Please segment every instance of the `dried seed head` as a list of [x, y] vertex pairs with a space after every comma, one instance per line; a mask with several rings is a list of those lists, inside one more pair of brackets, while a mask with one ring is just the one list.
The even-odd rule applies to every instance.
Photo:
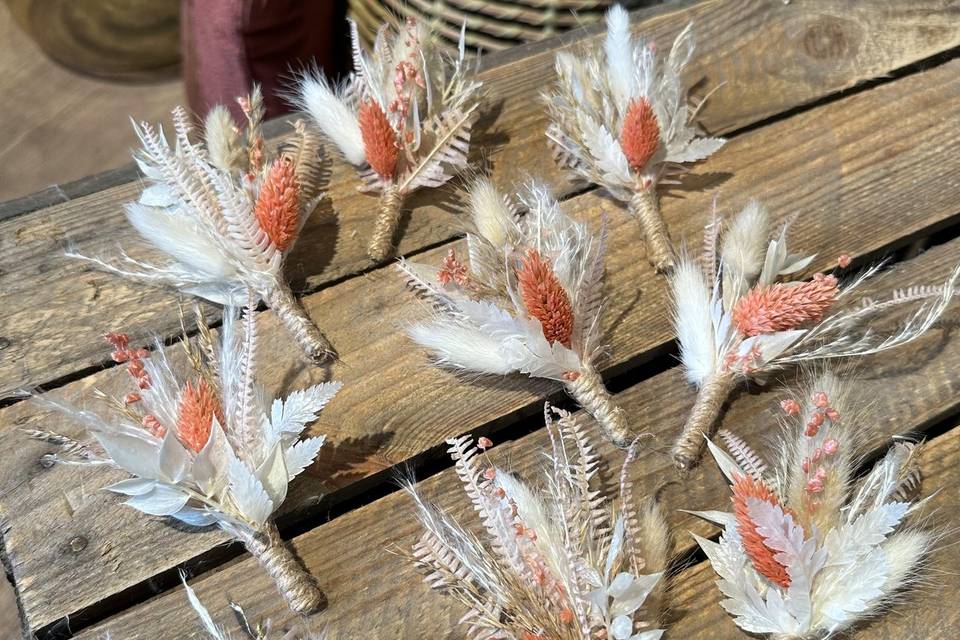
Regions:
[[289, 158], [281, 157], [274, 161], [260, 189], [255, 208], [255, 215], [261, 229], [266, 233], [273, 245], [282, 251], [288, 248], [295, 239], [299, 225], [299, 186], [295, 177], [295, 168]]
[[366, 100], [361, 103], [358, 118], [367, 162], [376, 173], [385, 179], [391, 180], [395, 175], [399, 151], [396, 134], [383, 110], [378, 103], [372, 100]]
[[777, 498], [763, 483], [748, 476], [738, 476], [733, 483], [733, 494], [732, 499], [737, 526], [737, 530], [741, 537], [743, 546], [755, 569], [772, 582], [784, 588], [789, 587], [790, 579], [785, 567], [773, 558], [777, 552], [767, 547], [762, 536], [757, 532], [755, 524], [750, 517], [748, 510], [748, 499], [752, 498], [765, 501], [773, 505], [779, 505]]
[[778, 284], [755, 287], [736, 303], [733, 312], [733, 319], [741, 334], [749, 336], [793, 329], [805, 323], [819, 321], [836, 299], [838, 285], [835, 277], [818, 274], [814, 280], [794, 285]]
[[631, 102], [625, 115], [621, 131], [620, 140], [621, 148], [633, 170], [637, 172], [642, 171], [656, 152], [659, 144], [660, 129], [658, 121], [652, 107], [646, 98], [638, 97]]
[[543, 259], [535, 249], [530, 249], [526, 257], [522, 259], [522, 265], [517, 274], [522, 299], [527, 312], [539, 321], [545, 338], [551, 343], [558, 342], [569, 349], [574, 323], [573, 313], [569, 297], [553, 270], [548, 260]]
[[222, 412], [219, 401], [206, 381], [201, 380], [195, 388], [189, 381], [183, 389], [179, 405], [177, 424], [177, 434], [183, 444], [198, 453], [208, 441], [212, 427], [212, 420], [216, 414], [222, 425]]
[[445, 286], [452, 282], [463, 288], [470, 288], [470, 283], [468, 268], [460, 262], [457, 257], [454, 249], [450, 248], [442, 263], [441, 269], [437, 272], [437, 278], [440, 283]]
[[788, 415], [795, 415], [799, 414], [801, 408], [799, 404], [796, 400], [792, 399], [785, 399], [780, 402], [780, 406], [783, 411]]

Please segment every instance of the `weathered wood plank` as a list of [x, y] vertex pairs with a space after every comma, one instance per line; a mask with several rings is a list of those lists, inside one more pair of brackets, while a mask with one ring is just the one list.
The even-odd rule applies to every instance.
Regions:
[[[318, 626], [325, 627], [330, 640], [353, 638], [421, 638], [424, 621], [429, 620], [432, 638], [462, 638], [455, 624], [463, 612], [441, 596], [430, 592], [412, 567], [388, 551], [409, 547], [418, 537], [411, 501], [399, 491], [318, 527], [292, 541], [297, 553], [327, 589], [331, 608], [314, 618]], [[866, 448], [886, 447], [892, 435], [921, 431], [960, 408], [960, 340], [937, 329], [911, 348], [911, 357], [882, 357], [864, 362], [856, 381], [858, 392], [869, 403], [875, 420], [864, 421]], [[730, 493], [715, 464], [702, 465], [681, 485], [668, 456], [669, 443], [694, 396], [676, 367], [619, 393], [618, 399], [631, 415], [642, 417], [641, 429], [656, 436], [651, 450], [630, 470], [639, 494], [661, 490], [664, 508], [674, 528], [678, 553], [692, 549], [688, 529], [707, 536], [716, 533], [715, 527], [676, 510], [680, 508], [723, 509]], [[265, 616], [285, 625], [291, 621], [281, 600], [271, 593], [269, 580], [255, 574], [255, 562], [243, 557], [222, 570], [193, 582], [204, 602], [216, 612], [218, 620], [230, 625], [227, 601], [239, 601], [254, 618]], [[78, 640], [90, 640], [105, 631], [124, 638], [199, 638], [197, 623], [191, 621], [183, 590], [178, 588], [78, 635]], [[777, 402], [783, 391], [776, 386], [738, 394], [723, 417], [723, 425], [754, 443], [763, 443], [767, 434], [777, 427]], [[894, 269], [875, 281], [876, 291], [947, 275], [960, 258], [960, 240], [955, 240]], [[550, 445], [546, 432], [542, 429], [491, 450], [492, 460], [533, 478], [542, 464], [542, 450]], [[448, 469], [421, 483], [423, 493], [468, 523], [476, 519], [454, 472]], [[610, 477], [616, 477], [624, 456], [605, 443], [599, 447]]]
[[[821, 249], [816, 268], [829, 268], [841, 250], [858, 257], [887, 248], [954, 218], [960, 184], [955, 180], [960, 162], [951, 149], [959, 131], [953, 126], [960, 92], [959, 61], [886, 85], [741, 136], [703, 168], [727, 177], [723, 191], [737, 195], [724, 202], [734, 209], [753, 196], [761, 197], [780, 218], [796, 212], [803, 214], [793, 227], [794, 247]], [[326, 489], [341, 489], [432, 450], [447, 437], [532, 411], [551, 386], [520, 379], [462, 384], [449, 374], [427, 367], [424, 354], [412, 347], [398, 328], [418, 308], [403, 291], [400, 278], [388, 270], [378, 270], [307, 297], [307, 308], [342, 346], [346, 363], [336, 366], [332, 376], [345, 382], [345, 388], [325, 412], [316, 431], [328, 433], [335, 448], [317, 469], [335, 472]], [[44, 448], [9, 430], [0, 434], [0, 450], [13, 452], [0, 474], [0, 509], [12, 525], [6, 541], [27, 615], [33, 626], [42, 626], [209, 549], [223, 538], [214, 533], [186, 534], [112, 506], [105, 496], [89, 496], [84, 504], [65, 507], [63, 493], [107, 481], [74, 469], [41, 470], [35, 462]], [[611, 217], [607, 324], [611, 347], [611, 367], [620, 369], [650, 357], [670, 340], [664, 285], [636, 255], [637, 233], [617, 214]], [[274, 356], [263, 370], [267, 387], [298, 385], [325, 375], [319, 369], [304, 369], [284, 335], [273, 330], [273, 316], [264, 316], [264, 349]], [[664, 211], [672, 228], [695, 243], [706, 218], [710, 193], [690, 192], [667, 200]], [[22, 402], [0, 412], [0, 425], [61, 428], [60, 421]], [[570, 200], [565, 205], [595, 224], [607, 202], [592, 192]], [[124, 372], [113, 369], [67, 386], [70, 393], [123, 378]], [[304, 494], [290, 508], [307, 507], [322, 485], [317, 481], [301, 483]], [[71, 553], [67, 542], [79, 534], [88, 541], [83, 553]], [[423, 256], [426, 261], [439, 259], [443, 247]], [[821, 138], [810, 140], [810, 130], [825, 132]]]
[[[728, 82], [709, 101], [702, 114], [705, 125], [714, 132], [732, 131], [781, 111], [858, 84], [960, 44], [960, 29], [956, 28], [957, 7], [944, 0], [929, 0], [909, 5], [867, 3], [853, 6], [841, 1], [785, 4], [769, 0], [746, 0], [735, 2], [705, 2], [688, 8], [660, 9], [635, 28], [665, 44], [689, 21], [695, 22], [700, 44], [696, 64], [689, 69], [691, 81], [705, 80], [697, 92]], [[177, 331], [174, 297], [91, 270], [61, 257], [64, 242], [74, 242], [86, 253], [109, 252], [117, 242], [134, 242], [134, 233], [123, 221], [120, 205], [136, 196], [137, 183], [128, 183], [23, 216], [0, 221], [0, 308], [5, 309], [0, 331], [3, 358], [0, 362], [0, 398], [18, 388], [51, 381], [103, 362], [89, 328], [116, 321], [136, 332], [153, 330], [169, 336]], [[542, 176], [566, 194], [571, 188], [552, 166], [543, 134], [545, 119], [536, 99], [551, 76], [554, 50], [601, 29], [598, 24], [589, 30], [505, 54], [505, 63], [484, 71], [491, 117], [477, 141], [497, 178], [506, 184], [522, 179], [528, 171]], [[364, 240], [374, 214], [373, 199], [356, 192], [353, 171], [338, 162], [333, 165], [328, 200], [315, 215], [288, 265], [293, 281], [314, 288], [368, 268]], [[415, 209], [404, 228], [400, 250], [407, 253], [451, 237], [449, 218], [433, 194], [410, 201]]]

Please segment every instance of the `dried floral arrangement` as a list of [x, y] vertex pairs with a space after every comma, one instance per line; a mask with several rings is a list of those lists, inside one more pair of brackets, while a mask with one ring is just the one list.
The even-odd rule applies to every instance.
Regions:
[[740, 439], [727, 432], [720, 432], [732, 457], [710, 442], [710, 450], [732, 487], [733, 513], [715, 511], [695, 513], [724, 528], [718, 543], [696, 537], [720, 579], [717, 583], [726, 598], [721, 604], [743, 630], [782, 639], [830, 638], [869, 616], [876, 615], [904, 589], [914, 583], [936, 537], [911, 518], [925, 502], [910, 502], [918, 495], [921, 479], [918, 458], [919, 445], [898, 441], [864, 478], [856, 479], [856, 469], [862, 462], [861, 435], [869, 423], [854, 405], [849, 388], [830, 373], [813, 378], [804, 393], [781, 403], [786, 413], [774, 470], [769, 470], [763, 459]]
[[202, 144], [190, 140], [194, 129], [183, 107], [173, 109], [174, 144], [171, 148], [160, 129], [145, 122], [133, 125], [142, 146], [134, 157], [148, 184], [138, 201], [125, 206], [126, 217], [145, 240], [171, 258], [170, 263], [158, 266], [133, 259], [123, 250], [114, 258], [87, 257], [71, 251], [68, 255], [89, 261], [112, 273], [153, 284], [169, 286], [218, 304], [242, 306], [250, 289], [274, 311], [309, 359], [319, 363], [337, 356], [332, 346], [295, 298], [283, 274], [283, 262], [317, 203], [320, 177], [320, 139], [298, 120], [291, 141], [270, 161], [260, 127], [264, 110], [258, 86], [251, 95], [238, 100], [248, 120], [242, 131], [223, 106], [214, 107], [206, 118]]
[[688, 164], [707, 158], [725, 143], [723, 138], [704, 137], [693, 123], [699, 107], [692, 109], [681, 76], [693, 53], [692, 25], [688, 25], [678, 36], [665, 60], [658, 57], [652, 43], [631, 40], [628, 13], [617, 4], [606, 15], [607, 32], [602, 49], [558, 52], [556, 56], [556, 80], [551, 91], [544, 96], [551, 119], [547, 134], [554, 147], [557, 162], [592, 183], [602, 186], [615, 198], [627, 204], [629, 213], [638, 221], [645, 236], [648, 257], [658, 271], [669, 272], [673, 267], [675, 256], [660, 210], [657, 189], [660, 184], [677, 184]]
[[405, 198], [416, 189], [439, 187], [467, 167], [471, 133], [479, 103], [481, 83], [476, 80], [476, 65], [466, 59], [463, 29], [460, 36], [458, 56], [454, 59], [444, 52], [426, 24], [409, 18], [399, 30], [393, 30], [386, 24], [379, 29], [372, 52], [364, 52], [355, 23], [350, 20], [354, 71], [344, 85], [337, 87], [330, 84], [319, 70], [306, 73], [300, 78], [293, 101], [298, 108], [308, 112], [314, 123], [359, 173], [362, 181], [361, 190], [379, 194], [380, 200], [377, 219], [368, 248], [369, 258], [378, 263], [392, 256], [394, 238]]
[[546, 454], [545, 481], [540, 487], [532, 487], [483, 459], [491, 441], [482, 437], [476, 447], [469, 436], [448, 440], [450, 455], [467, 494], [482, 523], [487, 540], [481, 540], [442, 510], [424, 500], [411, 482], [406, 488], [414, 500], [424, 532], [410, 557], [426, 574], [429, 586], [456, 599], [469, 610], [460, 621], [468, 626], [468, 638], [550, 640], [657, 640], [664, 631], [656, 628], [663, 597], [663, 573], [671, 550], [667, 526], [656, 502], [648, 498], [636, 504], [626, 470], [637, 449], [632, 446], [620, 479], [618, 500], [606, 495], [595, 478], [599, 463], [586, 430], [572, 415], [546, 405], [545, 418], [553, 449]]
[[528, 213], [520, 217], [515, 203], [483, 177], [470, 186], [466, 203], [468, 260], [465, 265], [451, 248], [439, 268], [402, 260], [397, 265], [411, 288], [433, 304], [433, 318], [409, 327], [408, 333], [415, 342], [432, 350], [439, 365], [464, 372], [497, 375], [519, 373], [560, 381], [568, 393], [600, 423], [608, 437], [622, 448], [632, 441], [625, 412], [615, 405], [595, 367], [602, 350], [600, 343], [605, 231], [593, 236], [586, 225], [567, 216], [544, 186], [531, 183], [519, 196]]
[[240, 321], [234, 308], [226, 307], [219, 345], [199, 314], [200, 333], [196, 342], [182, 339], [190, 369], [180, 372], [168, 359], [159, 338], [153, 351], [132, 347], [126, 334], [109, 333], [106, 337], [113, 347], [112, 359], [125, 364], [136, 389], [117, 399], [98, 391], [97, 395], [112, 411], [98, 412], [39, 395], [35, 400], [84, 426], [92, 437], [88, 443], [47, 431], [31, 431], [30, 436], [59, 446], [59, 451], [45, 456], [50, 462], [111, 467], [125, 471], [133, 477], [105, 487], [110, 491], [128, 496], [125, 504], [149, 515], [166, 516], [195, 527], [217, 526], [245, 545], [272, 577], [293, 611], [306, 614], [326, 604], [319, 586], [285, 546], [271, 517], [286, 498], [289, 483], [312, 463], [325, 440], [324, 436], [301, 438], [302, 433], [341, 386], [333, 381], [293, 392], [285, 399], [271, 400], [256, 380], [257, 335], [254, 310], [249, 305]]
[[[703, 434], [711, 435], [724, 402], [736, 386], [747, 380], [763, 384], [770, 375], [789, 366], [843, 357], [871, 355], [900, 346], [918, 338], [942, 316], [953, 298], [960, 273], [959, 266], [941, 286], [916, 286], [892, 292], [887, 300], [863, 299], [858, 303], [845, 304], [863, 284], [879, 271], [882, 265], [873, 266], [844, 284], [832, 275], [817, 274], [809, 281], [790, 281], [789, 277], [804, 270], [815, 257], [789, 253], [787, 246], [788, 223], [772, 236], [767, 211], [756, 202], [749, 202], [720, 237], [721, 223], [714, 208], [713, 218], [706, 228], [705, 248], [700, 261], [683, 254], [670, 280], [674, 304], [673, 317], [686, 379], [699, 388], [698, 396], [672, 452], [676, 466], [685, 470], [696, 464], [703, 452]], [[869, 322], [904, 305], [916, 308], [894, 332], [879, 332], [870, 328]], [[840, 267], [847, 266], [850, 257], [840, 256]]]

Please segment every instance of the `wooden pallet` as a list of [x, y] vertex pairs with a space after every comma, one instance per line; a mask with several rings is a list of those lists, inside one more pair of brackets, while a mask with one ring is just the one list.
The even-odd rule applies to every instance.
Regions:
[[[895, 264], [872, 285], [880, 289], [943, 278], [960, 259], [960, 59], [960, 9], [946, 1], [890, 2], [740, 0], [669, 5], [637, 15], [634, 28], [665, 43], [693, 20], [700, 45], [689, 79], [698, 94], [725, 82], [702, 112], [707, 130], [731, 136], [727, 147], [696, 169], [685, 186], [664, 196], [662, 209], [674, 236], [697, 244], [714, 192], [727, 213], [757, 196], [779, 220], [798, 212], [792, 246], [819, 251], [812, 269], [830, 269], [843, 251], [862, 264], [890, 254]], [[113, 480], [109, 473], [38, 464], [47, 446], [27, 440], [19, 429], [39, 427], [70, 432], [73, 427], [13, 395], [18, 388], [39, 386], [69, 396], [126, 382], [123, 369], [106, 365], [99, 333], [115, 328], [172, 338], [180, 329], [175, 295], [125, 283], [62, 258], [62, 246], [71, 241], [87, 253], [135, 241], [120, 208], [138, 192], [137, 179], [121, 171], [73, 190], [69, 201], [41, 208], [18, 205], [0, 218], [0, 437], [0, 512], [7, 569], [14, 579], [25, 627], [42, 638], [203, 638], [175, 571], [185, 566], [200, 596], [223, 624], [234, 624], [226, 602], [239, 601], [253, 619], [268, 617], [281, 627], [293, 621], [267, 577], [219, 532], [188, 532], [135, 513], [97, 489]], [[414, 308], [392, 268], [371, 269], [364, 256], [364, 238], [375, 209], [370, 197], [357, 193], [353, 169], [332, 162], [328, 199], [311, 222], [289, 265], [308, 311], [339, 348], [345, 361], [327, 370], [306, 367], [270, 312], [262, 313], [264, 384], [281, 390], [333, 377], [345, 385], [313, 430], [330, 438], [314, 470], [297, 481], [278, 520], [281, 531], [326, 590], [331, 607], [315, 618], [331, 638], [462, 638], [456, 622], [462, 612], [425, 587], [417, 573], [389, 550], [412, 545], [417, 535], [410, 503], [392, 484], [393, 473], [408, 464], [419, 471], [427, 494], [457, 512], [469, 509], [443, 453], [443, 439], [461, 433], [486, 434], [499, 443], [490, 454], [521, 470], [535, 470], [545, 439], [540, 413], [545, 397], [568, 403], [554, 385], [522, 378], [471, 385], [430, 366], [399, 330]], [[664, 281], [647, 266], [638, 234], [603, 193], [570, 183], [553, 167], [543, 134], [546, 120], [535, 98], [550, 78], [555, 50], [601, 33], [595, 28], [489, 56], [484, 70], [489, 109], [476, 140], [496, 180], [507, 186], [539, 174], [564, 197], [567, 210], [591, 223], [611, 212], [606, 328], [611, 349], [604, 375], [637, 430], [653, 433], [666, 448], [695, 395], [681, 379], [671, 338]], [[857, 392], [873, 402], [876, 419], [865, 439], [878, 454], [895, 434], [921, 434], [931, 441], [923, 456], [928, 488], [945, 488], [935, 500], [944, 523], [956, 512], [956, 461], [960, 453], [960, 341], [939, 329], [893, 356], [861, 362]], [[700, 467], [681, 487], [665, 453], [651, 455], [630, 470], [639, 489], [660, 490], [677, 534], [677, 571], [669, 636], [695, 639], [743, 637], [720, 608], [710, 569], [696, 555], [688, 530], [708, 537], [718, 532], [675, 508], [722, 509], [728, 492], [713, 464]], [[960, 634], [960, 613], [943, 610], [940, 592], [960, 585], [960, 554], [949, 546], [936, 556], [930, 584], [885, 619], [858, 631], [863, 639], [950, 637]], [[457, 243], [443, 194], [421, 194], [403, 228], [400, 250], [431, 262]], [[775, 387], [745, 391], [733, 399], [722, 421], [757, 445], [774, 424]], [[607, 447], [600, 452], [615, 470], [621, 457]]]

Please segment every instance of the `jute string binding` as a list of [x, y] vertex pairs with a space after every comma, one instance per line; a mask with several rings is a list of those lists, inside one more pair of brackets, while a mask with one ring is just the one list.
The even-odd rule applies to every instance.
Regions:
[[338, 355], [331, 343], [307, 314], [286, 283], [282, 283], [272, 289], [264, 296], [268, 306], [276, 313], [281, 322], [293, 337], [307, 357], [315, 363], [320, 364], [328, 360], [336, 360]]
[[716, 428], [719, 415], [726, 400], [736, 385], [735, 376], [731, 373], [725, 372], [712, 375], [705, 379], [699, 390], [695, 403], [679, 437], [672, 450], [673, 460], [679, 469], [685, 471], [695, 466], [702, 455], [705, 445], [705, 437], [712, 437]]
[[372, 261], [379, 263], [383, 262], [392, 256], [394, 249], [394, 238], [398, 226], [403, 203], [403, 195], [397, 187], [393, 186], [384, 191], [381, 196], [373, 235], [368, 248], [368, 255]]
[[642, 189], [638, 188], [634, 193], [629, 202], [629, 209], [637, 220], [644, 234], [648, 258], [651, 264], [661, 273], [669, 273], [673, 270], [675, 261], [674, 252], [668, 234], [666, 226], [661, 214], [656, 193], [653, 188]]
[[314, 613], [326, 607], [327, 599], [313, 577], [293, 555], [284, 543], [275, 525], [268, 521], [262, 528], [253, 535], [240, 533], [241, 540], [252, 555], [256, 557], [265, 570], [274, 580], [280, 593], [287, 602], [291, 610], [299, 614], [306, 615]]
[[604, 386], [599, 373], [591, 366], [587, 365], [582, 368], [578, 377], [574, 380], [565, 383], [566, 390], [599, 424], [607, 437], [618, 447], [625, 449], [631, 445], [631, 439], [626, 415], [622, 408], [616, 405], [611, 396]]

